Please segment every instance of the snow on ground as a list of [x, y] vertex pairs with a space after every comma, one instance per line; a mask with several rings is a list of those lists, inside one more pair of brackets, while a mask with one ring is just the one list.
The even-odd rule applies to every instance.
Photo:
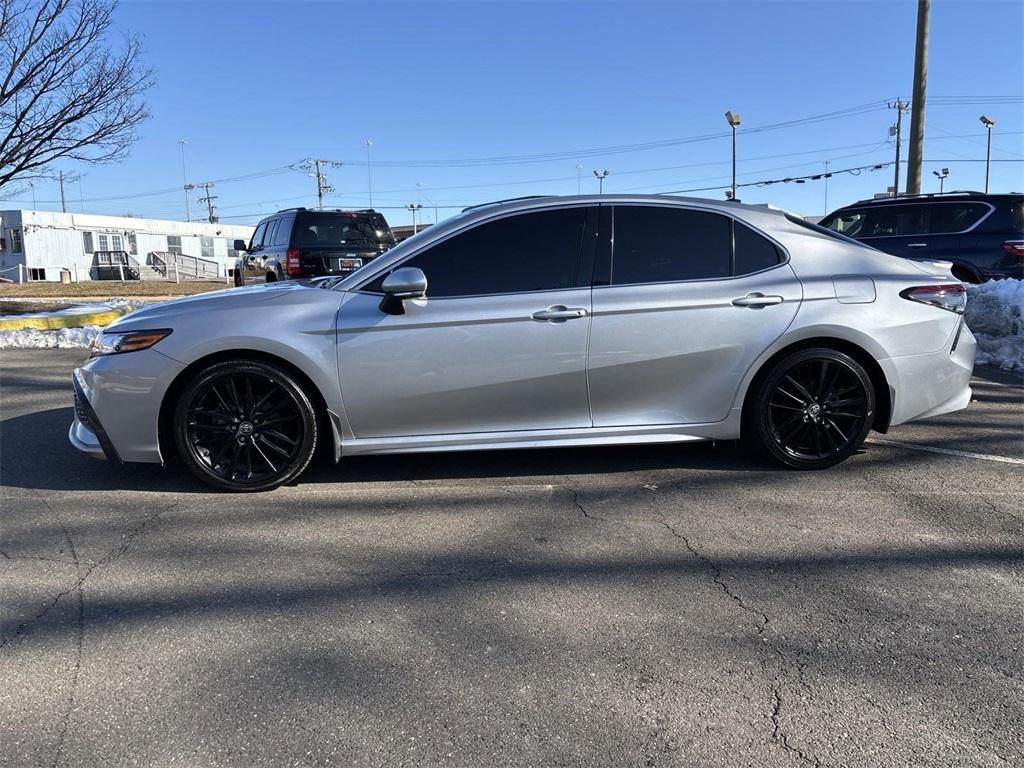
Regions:
[[966, 323], [978, 340], [977, 363], [996, 366], [1004, 370], [1024, 371], [1024, 280], [1007, 279], [967, 286], [968, 296], [966, 311]]
[[[42, 331], [33, 329], [7, 330], [0, 331], [0, 349], [51, 348], [87, 348], [98, 333], [103, 329], [99, 326], [91, 325], [87, 326]], [[154, 302], [129, 300], [116, 298], [99, 304], [92, 303], [77, 305], [68, 309], [20, 316], [24, 317], [44, 315], [63, 315], [125, 307], [137, 309]]]

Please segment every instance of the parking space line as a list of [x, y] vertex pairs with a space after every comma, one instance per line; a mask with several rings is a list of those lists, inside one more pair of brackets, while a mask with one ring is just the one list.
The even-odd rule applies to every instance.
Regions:
[[1024, 465], [1024, 459], [962, 451], [932, 446], [875, 438], [869, 438], [866, 443], [888, 445], [908, 449], [962, 457], [1020, 465]]

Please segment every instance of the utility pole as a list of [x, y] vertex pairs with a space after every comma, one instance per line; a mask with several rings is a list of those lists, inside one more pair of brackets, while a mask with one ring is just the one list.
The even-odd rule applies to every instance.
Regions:
[[900, 98], [893, 102], [889, 103], [888, 107], [897, 111], [897, 120], [895, 126], [890, 129], [890, 135], [895, 135], [895, 145], [896, 153], [894, 174], [893, 197], [899, 197], [899, 185], [901, 156], [902, 136], [902, 115], [909, 110], [909, 105]]
[[61, 208], [62, 212], [66, 212], [65, 196], [64, 185], [64, 176], [63, 171], [59, 171], [59, 181], [61, 204]]
[[824, 163], [825, 167], [824, 182], [824, 209], [826, 216], [829, 212], [828, 201], [828, 181], [831, 175], [829, 169], [830, 161], [825, 160]]
[[595, 169], [593, 172], [594, 176], [598, 179], [599, 185], [599, 195], [603, 194], [603, 182], [606, 177], [610, 175], [610, 171], [606, 169], [602, 173]]
[[918, 0], [917, 33], [916, 39], [911, 118], [911, 130], [908, 163], [907, 194], [920, 194], [921, 188], [927, 73], [927, 63], [929, 28], [930, 0]]
[[369, 207], [373, 209], [372, 186], [371, 164], [370, 159], [370, 149], [373, 143], [371, 139], [368, 138], [365, 140], [367, 156], [367, 167], [368, 187]]
[[207, 204], [208, 212], [208, 223], [217, 223], [218, 219], [215, 213], [215, 208], [212, 202], [219, 197], [210, 194], [210, 189], [215, 185], [209, 181], [198, 185], [206, 193], [204, 197], [199, 198], [197, 202], [204, 202]]
[[301, 168], [305, 170], [309, 176], [316, 178], [317, 189], [318, 209], [323, 210], [323, 199], [324, 195], [335, 190], [328, 182], [326, 175], [323, 170], [323, 166], [341, 167], [343, 163], [320, 159], [307, 159]]

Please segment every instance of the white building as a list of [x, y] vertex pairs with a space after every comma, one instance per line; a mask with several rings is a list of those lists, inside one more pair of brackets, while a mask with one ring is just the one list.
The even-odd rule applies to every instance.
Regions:
[[72, 281], [95, 279], [96, 252], [123, 251], [141, 265], [152, 264], [149, 255], [154, 252], [180, 254], [215, 263], [218, 276], [227, 278], [235, 260], [234, 239], [248, 242], [254, 230], [253, 226], [198, 222], [186, 222], [117, 216], [26, 210], [2, 210], [0, 214], [0, 276], [16, 281], [31, 280], [60, 281], [62, 270], [69, 270]]

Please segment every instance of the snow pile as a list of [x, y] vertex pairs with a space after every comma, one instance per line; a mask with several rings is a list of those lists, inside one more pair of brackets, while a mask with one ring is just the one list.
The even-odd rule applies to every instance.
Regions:
[[98, 333], [103, 329], [99, 326], [87, 326], [44, 331], [31, 329], [11, 330], [0, 331], [0, 349], [55, 348], [87, 348]]
[[[101, 326], [87, 324], [87, 326], [47, 330], [24, 329], [14, 330], [0, 330], [0, 349], [55, 348], [87, 348], [98, 333], [102, 330]], [[148, 304], [155, 303], [150, 301], [136, 301], [120, 298], [116, 298], [99, 304], [82, 304], [66, 309], [21, 316], [29, 316], [78, 314], [87, 311], [101, 311], [112, 308], [124, 308], [139, 309]]]
[[1007, 279], [967, 286], [968, 296], [966, 311], [966, 323], [978, 340], [977, 363], [997, 366], [1004, 370], [1024, 371], [1024, 280]]

